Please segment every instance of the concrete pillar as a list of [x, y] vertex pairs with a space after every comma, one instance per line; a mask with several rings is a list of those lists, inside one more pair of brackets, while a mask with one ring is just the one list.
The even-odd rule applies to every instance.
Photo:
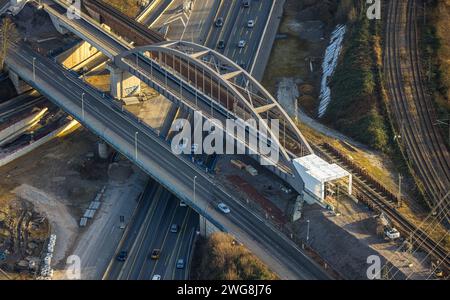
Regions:
[[19, 77], [19, 75], [13, 71], [9, 69], [9, 77], [13, 84], [18, 94], [21, 94], [32, 89], [33, 88], [29, 85]]
[[218, 229], [218, 228], [208, 221], [207, 220], [207, 219], [200, 215], [200, 235], [204, 237], [207, 237], [216, 232], [220, 232], [221, 230]]
[[170, 130], [172, 124], [175, 119], [178, 109], [177, 105], [176, 105], [172, 103], [168, 113], [165, 118], [164, 123], [161, 129], [161, 133], [160, 134], [165, 138], [167, 137]]
[[68, 33], [68, 30], [64, 27], [63, 26], [59, 20], [59, 19], [54, 16], [49, 14], [50, 17], [53, 24], [56, 29], [60, 34], [64, 34]]
[[98, 152], [99, 158], [104, 160], [108, 159], [109, 153], [109, 148], [107, 144], [103, 141], [99, 141], [98, 144]]
[[141, 89], [140, 79], [134, 76], [129, 73], [119, 69], [116, 67], [109, 64], [107, 68], [110, 72], [110, 92], [112, 96], [118, 99], [121, 99], [138, 95], [140, 93]]
[[302, 212], [305, 200], [304, 202], [304, 200], [303, 195], [300, 195], [296, 198], [292, 213], [291, 220], [293, 222], [297, 221], [298, 220], [302, 217]]
[[71, 69], [78, 66], [82, 63], [88, 61], [92, 57], [100, 51], [94, 47], [90, 44], [82, 40], [80, 43], [57, 56], [57, 61], [59, 62], [67, 68]]

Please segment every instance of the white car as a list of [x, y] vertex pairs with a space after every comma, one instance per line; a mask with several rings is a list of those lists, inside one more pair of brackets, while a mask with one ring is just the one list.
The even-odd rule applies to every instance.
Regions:
[[156, 274], [156, 276], [155, 274], [152, 278], [152, 280], [161, 280], [161, 275]]
[[231, 211], [227, 205], [223, 203], [219, 203], [218, 206], [219, 210], [225, 214], [229, 214]]
[[255, 24], [255, 21], [253, 20], [249, 20], [247, 24], [248, 29], [249, 28], [253, 28]]
[[180, 201], [180, 207], [186, 207], [187, 206], [185, 202], [184, 201]]
[[246, 45], [246, 41], [244, 40], [240, 40], [238, 43], [238, 48], [244, 48]]

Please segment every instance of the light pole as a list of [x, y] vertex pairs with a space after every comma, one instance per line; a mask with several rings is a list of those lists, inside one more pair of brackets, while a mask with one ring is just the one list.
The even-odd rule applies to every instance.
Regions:
[[36, 81], [36, 79], [35, 72], [36, 74], [35, 69], [35, 65], [36, 57], [33, 57], [33, 61], [32, 59], [33, 63], [33, 81]]
[[135, 159], [137, 163], [138, 158], [137, 145], [138, 147], [137, 143], [138, 143], [137, 139], [139, 132], [135, 132]]
[[85, 94], [84, 91], [81, 95], [82, 107], [82, 118], [84, 122], [85, 119], [84, 104], [84, 98]]
[[196, 182], [197, 176], [194, 176], [193, 181], [193, 190], [194, 196], [193, 194], [194, 198], [194, 204], [196, 201]]
[[309, 242], [310, 228], [310, 220], [307, 220], [307, 232], [306, 241], [308, 245]]

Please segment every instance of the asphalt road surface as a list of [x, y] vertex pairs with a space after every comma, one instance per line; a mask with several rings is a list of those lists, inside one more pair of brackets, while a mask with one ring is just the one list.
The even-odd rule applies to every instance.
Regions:
[[[199, 221], [199, 215], [188, 207], [180, 205], [178, 200], [169, 192], [152, 180], [146, 188], [136, 215], [125, 235], [112, 260], [104, 279], [115, 280], [147, 280], [152, 279], [154, 275], [159, 275], [164, 280], [187, 280], [189, 273], [189, 264], [195, 237], [198, 231]], [[127, 251], [128, 257], [125, 262], [117, 261], [117, 255], [122, 251]], [[150, 259], [153, 249], [162, 250], [159, 259]], [[176, 268], [177, 259], [184, 259], [185, 267], [181, 269]], [[171, 233], [170, 228], [175, 223], [179, 228], [177, 233]]]
[[[218, 27], [212, 24], [205, 45], [222, 53], [246, 69], [249, 70], [254, 59], [267, 22], [268, 20], [272, 4], [272, 0], [252, 0], [249, 8], [244, 8], [241, 1], [236, 0], [232, 1], [227, 1], [223, 0], [221, 3], [214, 21], [222, 17], [224, 21], [223, 27]], [[218, 41], [225, 41], [225, 49], [217, 49]], [[243, 48], [238, 48], [238, 44], [240, 40], [244, 40], [247, 45]], [[252, 19], [255, 23], [253, 28], [248, 28], [248, 21]]]

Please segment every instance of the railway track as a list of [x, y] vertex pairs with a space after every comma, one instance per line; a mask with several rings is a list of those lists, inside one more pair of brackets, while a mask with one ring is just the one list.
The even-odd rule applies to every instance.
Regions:
[[[450, 259], [447, 254], [447, 251], [435, 241], [427, 235], [424, 231], [417, 227], [401, 215], [395, 208], [396, 203], [391, 199], [390, 195], [385, 193], [371, 183], [365, 178], [353, 172], [351, 172], [353, 176], [354, 190], [354, 195], [357, 199], [370, 207], [378, 213], [384, 213], [396, 226], [398, 230], [402, 232], [403, 236], [409, 237], [421, 249], [440, 262], [446, 262], [441, 265], [448, 271], [450, 271]], [[330, 151], [329, 147], [325, 147], [324, 145], [313, 145], [314, 151], [326, 160], [344, 166], [347, 170], [351, 171], [353, 167], [344, 162], [339, 156]]]
[[[450, 177], [449, 154], [439, 133], [433, 125], [432, 105], [424, 90], [421, 80], [418, 40], [417, 9], [416, 0], [405, 1], [390, 1], [386, 29], [384, 61], [384, 71], [386, 75], [388, 90], [390, 94], [390, 103], [392, 110], [391, 118], [397, 120], [401, 140], [405, 150], [405, 156], [413, 162], [413, 168], [423, 186], [426, 200], [430, 207], [434, 207], [447, 192], [450, 187]], [[444, 203], [442, 211], [448, 220], [448, 201]]]
[[[160, 34], [148, 28], [142, 24], [133, 19], [129, 18], [125, 15], [109, 5], [100, 0], [85, 0], [83, 4], [101, 15], [105, 13], [112, 17], [118, 26], [114, 26], [113, 24], [108, 24], [113, 30], [122, 35], [129, 37], [131, 36], [136, 46], [141, 46], [164, 42], [166, 39]], [[127, 28], [126, 35], [121, 31]], [[128, 32], [128, 28], [132, 30]]]

